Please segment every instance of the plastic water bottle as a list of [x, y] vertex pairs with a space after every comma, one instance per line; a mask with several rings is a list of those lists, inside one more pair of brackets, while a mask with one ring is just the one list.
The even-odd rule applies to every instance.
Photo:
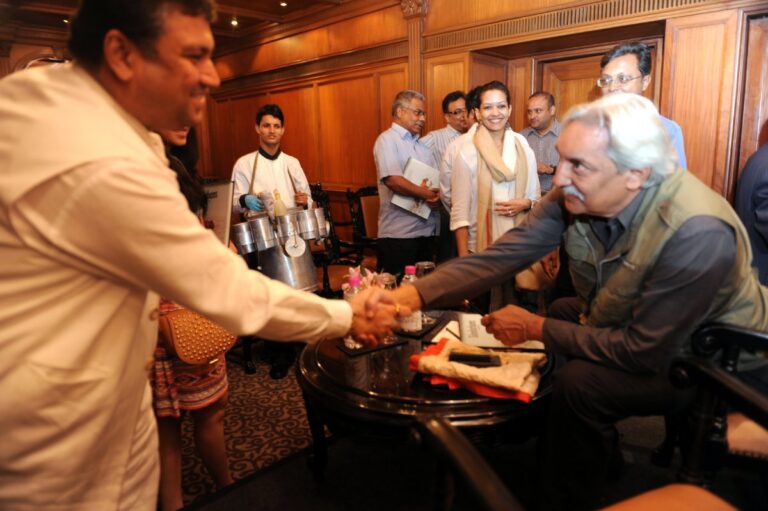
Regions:
[[281, 197], [279, 192], [276, 188], [274, 191], [274, 216], [286, 216], [288, 213], [287, 207]]
[[[408, 316], [402, 319], [401, 324], [401, 330], [409, 332], [416, 332], [422, 330], [422, 315], [420, 311], [415, 311]], [[417, 279], [416, 274], [416, 267], [413, 265], [409, 265], [405, 267], [405, 274], [401, 281], [401, 285], [414, 283]]]
[[[354, 273], [349, 277], [348, 286], [344, 291], [343, 295], [345, 300], [349, 302], [361, 291], [361, 275], [358, 273]], [[363, 347], [363, 345], [355, 340], [353, 336], [347, 335], [344, 339], [344, 345], [349, 349], [359, 349]]]

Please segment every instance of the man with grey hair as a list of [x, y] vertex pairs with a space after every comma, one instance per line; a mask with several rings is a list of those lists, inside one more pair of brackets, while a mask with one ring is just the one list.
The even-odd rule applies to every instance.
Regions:
[[768, 326], [768, 297], [750, 267], [752, 256], [746, 231], [726, 200], [676, 164], [673, 150], [653, 103], [637, 94], [608, 95], [590, 104], [576, 106], [566, 115], [557, 145], [560, 155], [552, 193], [547, 194], [521, 225], [507, 233], [485, 251], [445, 263], [432, 274], [394, 292], [396, 302], [416, 308], [442, 308], [471, 297], [512, 276], [564, 242], [577, 295], [554, 302], [546, 318], [512, 305], [483, 317], [487, 330], [510, 346], [529, 339], [541, 339], [548, 350], [564, 356], [567, 362], [554, 374], [549, 414], [541, 441], [541, 482], [549, 486], [538, 497], [552, 500], [549, 507], [574, 509], [595, 507], [605, 480], [620, 473], [621, 456], [614, 422], [630, 416], [674, 413], [687, 403], [689, 395], [671, 386], [667, 374], [672, 358], [686, 352], [691, 334], [702, 324], [714, 322], [763, 330]]
[[[425, 187], [411, 182], [403, 176], [407, 160], [412, 158], [433, 167], [437, 167], [430, 149], [419, 138], [424, 126], [426, 117], [424, 96], [416, 91], [405, 90], [398, 93], [393, 101], [392, 110], [393, 123], [389, 129], [380, 134], [375, 143], [373, 151], [377, 172], [380, 203], [377, 246], [379, 268], [394, 274], [402, 273], [405, 266], [424, 260], [434, 260], [436, 247], [435, 238], [438, 231], [439, 215], [436, 209], [439, 205], [439, 189], [435, 187]], [[433, 208], [427, 220], [391, 203], [394, 193], [425, 201]]]

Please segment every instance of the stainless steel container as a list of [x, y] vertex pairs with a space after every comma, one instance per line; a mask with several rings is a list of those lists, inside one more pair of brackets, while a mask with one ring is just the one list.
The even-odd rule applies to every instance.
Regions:
[[263, 273], [272, 278], [280, 281], [296, 289], [307, 291], [314, 291], [318, 289], [317, 278], [314, 264], [313, 263], [311, 252], [308, 248], [299, 257], [292, 257], [286, 254], [282, 246], [276, 246], [259, 253], [259, 262]]
[[267, 213], [261, 213], [250, 218], [247, 223], [252, 234], [253, 239], [258, 251], [263, 251], [271, 248], [277, 246], [277, 240], [271, 222]]
[[290, 237], [295, 235], [300, 236], [300, 233], [298, 223], [298, 213], [301, 208], [290, 208], [287, 215], [277, 216], [275, 218], [279, 243], [283, 245]]
[[314, 212], [310, 209], [306, 210], [303, 209], [297, 212], [297, 218], [299, 231], [302, 238], [307, 241], [319, 238], [318, 222]]
[[328, 236], [328, 224], [325, 215], [324, 208], [318, 207], [313, 209], [309, 210], [315, 215], [317, 223], [318, 229], [318, 233], [320, 238], [324, 238]]
[[257, 250], [251, 231], [247, 222], [243, 222], [241, 223], [233, 224], [231, 227], [231, 237], [237, 249], [239, 254], [244, 255], [254, 252]]

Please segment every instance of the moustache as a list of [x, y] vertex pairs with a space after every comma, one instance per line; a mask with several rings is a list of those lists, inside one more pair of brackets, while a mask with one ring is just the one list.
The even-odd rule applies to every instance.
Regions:
[[576, 187], [572, 185], [569, 185], [562, 187], [563, 193], [573, 196], [578, 199], [582, 201], [586, 200], [585, 199], [585, 196], [575, 188]]

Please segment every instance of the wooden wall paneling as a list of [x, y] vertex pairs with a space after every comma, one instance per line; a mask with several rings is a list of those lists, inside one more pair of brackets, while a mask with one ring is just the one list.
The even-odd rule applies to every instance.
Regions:
[[[378, 96], [377, 101], [379, 108], [376, 114], [379, 128], [378, 133], [382, 132], [390, 127], [392, 123], [391, 107], [394, 99], [398, 92], [406, 89], [408, 81], [407, 74], [407, 69], [405, 65], [402, 65], [389, 69], [382, 70], [376, 73], [376, 87]], [[375, 169], [371, 183], [376, 182]], [[372, 153], [372, 143], [370, 148]]]
[[465, 53], [446, 55], [425, 59], [426, 75], [426, 88], [424, 92], [427, 100], [427, 119], [424, 135], [430, 131], [444, 127], [446, 123], [442, 111], [442, 101], [446, 94], [456, 90], [466, 91], [468, 87], [469, 71], [469, 55]]
[[738, 163], [739, 175], [749, 157], [762, 145], [768, 142], [768, 57], [768, 17], [748, 19], [748, 36], [747, 40], [741, 130], [741, 135], [738, 150]]
[[726, 195], [731, 189], [736, 176], [730, 167], [729, 152], [733, 135], [732, 114], [735, 97], [734, 90], [735, 59], [739, 25], [739, 12], [731, 9], [712, 13], [676, 18], [668, 21], [665, 40], [661, 108], [661, 113], [679, 123], [683, 132], [689, 170], [715, 190]]
[[588, 101], [593, 101], [601, 96], [601, 92], [595, 81], [600, 76], [599, 63], [601, 58], [600, 54], [586, 57], [575, 57], [564, 60], [551, 62], [544, 62], [540, 64], [541, 73], [537, 88], [549, 92], [554, 95], [559, 119], [574, 105]]
[[507, 77], [507, 63], [506, 59], [475, 53], [471, 53], [469, 63], [469, 81], [467, 89], [487, 83], [494, 80], [500, 81], [504, 83]]
[[508, 71], [507, 84], [510, 91], [512, 107], [512, 111], [509, 122], [514, 131], [519, 132], [523, 129], [528, 126], [526, 110], [527, 108], [527, 100], [532, 92], [533, 76], [533, 59], [529, 57], [525, 57], [508, 61]]
[[283, 111], [285, 118], [285, 133], [281, 145], [282, 149], [288, 154], [297, 158], [300, 162], [309, 182], [318, 182], [321, 177], [321, 163], [318, 152], [318, 146], [315, 142], [317, 138], [316, 103], [315, 90], [312, 82], [296, 88], [270, 92], [270, 102], [278, 104]]
[[234, 162], [234, 150], [232, 142], [231, 129], [230, 102], [226, 100], [219, 101], [209, 96], [208, 103], [207, 130], [209, 137], [207, 144], [210, 148], [210, 159], [205, 170], [204, 177], [215, 178], [231, 178], [232, 166]]
[[[227, 131], [217, 133], [219, 138], [231, 138], [232, 152], [228, 166], [230, 174], [237, 159], [246, 154], [257, 150], [259, 146], [258, 136], [255, 130], [255, 116], [257, 112], [263, 105], [272, 102], [267, 94], [263, 93], [230, 100], [229, 124], [223, 128]], [[227, 162], [222, 161], [221, 164], [226, 168]]]
[[222, 80], [248, 75], [352, 51], [407, 39], [407, 25], [399, 5], [395, 5], [384, 9], [303, 32], [274, 40], [217, 56], [215, 64]]
[[196, 167], [196, 171], [201, 178], [205, 178], [212, 177], [213, 172], [212, 167], [212, 158], [210, 142], [211, 138], [210, 131], [211, 126], [209, 118], [211, 109], [210, 104], [213, 100], [210, 96], [207, 99], [207, 103], [203, 118], [195, 127], [197, 147], [198, 147], [198, 159]]
[[318, 85], [318, 108], [322, 141], [320, 157], [323, 161], [323, 185], [330, 190], [337, 189], [354, 188], [375, 182], [375, 172], [372, 149], [376, 138], [380, 132], [378, 124], [378, 102], [376, 96], [376, 77], [373, 72], [362, 76], [357, 76], [325, 82]]

